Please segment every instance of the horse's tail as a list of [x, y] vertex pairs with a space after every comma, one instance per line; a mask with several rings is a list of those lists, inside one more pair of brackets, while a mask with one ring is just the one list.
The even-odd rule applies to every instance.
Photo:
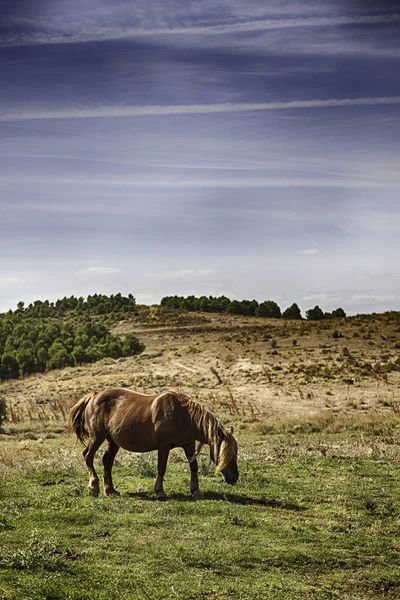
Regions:
[[89, 432], [86, 427], [85, 420], [85, 411], [88, 404], [90, 400], [97, 396], [98, 392], [96, 391], [88, 394], [83, 397], [70, 409], [69, 420], [69, 427], [70, 431], [75, 433], [77, 437], [82, 444], [85, 444], [85, 440], [89, 437]]

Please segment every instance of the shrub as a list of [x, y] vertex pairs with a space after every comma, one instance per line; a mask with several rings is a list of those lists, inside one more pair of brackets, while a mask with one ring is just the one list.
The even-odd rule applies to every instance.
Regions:
[[344, 337], [342, 336], [344, 335], [337, 330], [334, 330], [332, 333], [332, 338], [337, 339]]

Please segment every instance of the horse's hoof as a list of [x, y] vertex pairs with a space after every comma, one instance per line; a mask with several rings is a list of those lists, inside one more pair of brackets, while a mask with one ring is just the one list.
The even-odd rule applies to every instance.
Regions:
[[201, 491], [197, 490], [193, 492], [192, 491], [192, 496], [194, 501], [200, 500], [202, 497]]
[[113, 488], [109, 488], [104, 490], [106, 496], [115, 496], [119, 497], [120, 496], [120, 492]]
[[98, 497], [99, 495], [99, 488], [95, 488], [89, 487], [89, 494], [93, 497]]
[[156, 496], [156, 500], [159, 501], [165, 501], [167, 499], [167, 495], [164, 493], [158, 493]]

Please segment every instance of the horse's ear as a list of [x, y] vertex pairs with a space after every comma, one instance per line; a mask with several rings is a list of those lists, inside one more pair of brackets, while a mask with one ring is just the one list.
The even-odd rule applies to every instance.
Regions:
[[231, 426], [230, 431], [230, 432], [233, 436], [234, 431], [233, 426]]

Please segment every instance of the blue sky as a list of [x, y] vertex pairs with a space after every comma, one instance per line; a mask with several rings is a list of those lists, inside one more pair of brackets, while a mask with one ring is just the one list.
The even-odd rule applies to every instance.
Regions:
[[2, 0], [0, 13], [0, 311], [15, 307], [17, 302], [93, 293], [132, 292], [140, 303], [155, 303], [168, 294], [225, 294], [233, 298], [275, 299], [283, 309], [296, 301], [304, 311], [318, 303], [326, 311], [341, 306], [350, 314], [400, 308], [400, 270], [398, 258], [400, 235], [400, 11], [394, 2], [262, 1], [214, 0], [195, 1], [101, 0]]

